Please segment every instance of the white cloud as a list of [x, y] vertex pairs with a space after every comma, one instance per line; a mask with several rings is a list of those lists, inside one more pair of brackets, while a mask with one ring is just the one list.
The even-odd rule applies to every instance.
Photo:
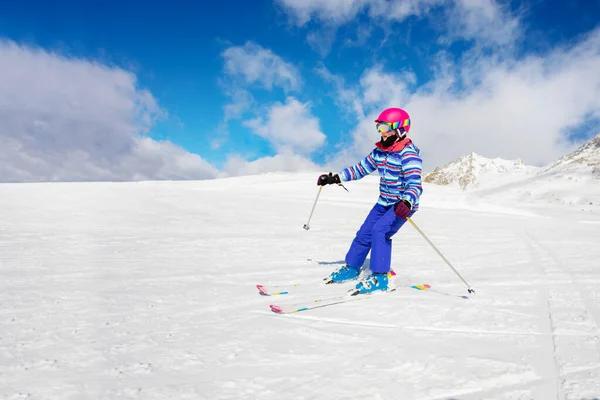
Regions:
[[279, 153], [286, 149], [292, 149], [296, 152], [307, 154], [315, 150], [325, 142], [326, 136], [320, 131], [319, 120], [311, 115], [309, 104], [300, 102], [292, 97], [288, 97], [285, 104], [277, 103], [270, 108], [266, 116], [257, 118], [244, 122], [245, 125], [249, 127], [258, 135], [263, 137], [269, 141]]
[[411, 88], [416, 82], [416, 78], [413, 73], [406, 71], [399, 73], [391, 73], [382, 71], [381, 67], [377, 66], [365, 71], [355, 87], [349, 87], [342, 78], [331, 73], [323, 66], [316, 71], [324, 79], [333, 83], [336, 88], [335, 100], [337, 105], [347, 113], [354, 115], [357, 125], [349, 135], [353, 140], [345, 141], [334, 158], [337, 158], [338, 162], [348, 163], [358, 156], [367, 154], [379, 137], [374, 125], [374, 121], [380, 111], [388, 107], [394, 107], [407, 102], [411, 96]]
[[423, 136], [423, 145], [432, 149], [431, 154], [433, 159], [451, 158], [471, 151], [479, 151], [482, 155], [521, 158], [533, 164], [545, 164], [554, 160], [574, 147], [566, 140], [570, 128], [579, 124], [590, 114], [598, 116], [600, 109], [600, 59], [600, 30], [596, 30], [589, 38], [571, 49], [559, 48], [544, 57], [532, 56], [520, 61], [506, 61], [491, 64], [486, 70], [473, 72], [480, 74], [480, 84], [459, 96], [443, 88], [415, 94], [406, 105], [412, 110], [415, 131]]
[[124, 158], [122, 163], [126, 170], [136, 171], [135, 180], [160, 179], [176, 180], [183, 179], [199, 179], [212, 178], [216, 177], [218, 172], [216, 168], [211, 165], [196, 154], [191, 153], [182, 148], [167, 141], [158, 141], [145, 137], [140, 137], [135, 139], [135, 144], [130, 155]]
[[368, 25], [359, 25], [356, 30], [356, 36], [355, 40], [350, 37], [346, 37], [344, 41], [344, 45], [350, 47], [361, 47], [366, 45], [368, 41], [372, 36], [373, 32], [373, 27]]
[[255, 102], [254, 98], [248, 91], [243, 89], [238, 88], [228, 95], [232, 98], [232, 102], [227, 104], [224, 109], [225, 113], [225, 120], [236, 119], [241, 118], [241, 116], [249, 110]]
[[[309, 104], [300, 102], [292, 97], [288, 97], [284, 103], [271, 104], [264, 113], [253, 111], [257, 117], [243, 121], [243, 125], [249, 128], [257, 135], [266, 139], [277, 153], [273, 156], [264, 157], [251, 161], [240, 155], [230, 155], [219, 176], [228, 176], [257, 174], [274, 171], [294, 172], [299, 171], [316, 170], [316, 165], [306, 156], [323, 144], [326, 136], [320, 131], [319, 122], [311, 113]], [[233, 100], [224, 107], [225, 117], [221, 125], [223, 135], [212, 144], [214, 148], [219, 147], [225, 139], [229, 120], [241, 118], [245, 114], [259, 107], [253, 95], [248, 90], [253, 84], [269, 90], [280, 86], [284, 91], [297, 90], [301, 87], [302, 81], [298, 70], [273, 52], [249, 41], [243, 47], [231, 47], [224, 51], [222, 55], [225, 61], [225, 73], [234, 79], [226, 84], [230, 86], [225, 92]], [[322, 45], [317, 43], [317, 47]]]
[[[256, 117], [244, 120], [242, 124], [256, 134], [267, 140], [277, 154], [273, 156], [265, 157], [250, 161], [241, 155], [229, 156], [221, 175], [242, 175], [262, 173], [272, 171], [285, 171], [316, 170], [315, 164], [308, 159], [308, 155], [322, 145], [327, 137], [320, 131], [319, 120], [311, 114], [309, 103], [302, 103], [293, 97], [287, 97], [285, 103], [278, 102], [268, 106], [264, 112], [254, 111]], [[225, 92], [233, 101], [224, 107], [225, 117], [220, 126], [223, 135], [212, 143], [213, 148], [220, 147], [228, 134], [228, 120], [242, 118], [243, 114], [256, 110], [260, 110], [259, 105], [249, 90], [253, 84], [269, 90], [279, 86], [287, 91], [300, 89], [302, 82], [300, 75], [296, 68], [271, 51], [249, 41], [243, 47], [231, 47], [225, 50], [222, 55], [225, 61], [225, 73], [234, 79], [226, 84], [230, 87]], [[322, 44], [317, 39], [314, 45], [321, 48]], [[328, 51], [326, 44], [323, 51]]]
[[246, 113], [250, 111], [252, 107], [256, 104], [256, 101], [250, 92], [242, 88], [233, 86], [231, 89], [226, 91], [226, 95], [231, 98], [231, 102], [228, 103], [223, 107], [224, 117], [216, 129], [216, 131], [220, 133], [211, 142], [211, 149], [220, 149], [229, 139], [230, 132], [228, 124], [230, 120], [239, 119]]
[[322, 29], [316, 30], [308, 33], [306, 38], [307, 42], [311, 48], [323, 57], [325, 57], [331, 50], [333, 46], [335, 40], [336, 30], [332, 28], [324, 28]]
[[391, 20], [401, 21], [410, 16], [421, 16], [425, 15], [433, 8], [437, 6], [448, 4], [448, 2], [444, 0], [391, 0], [372, 0], [367, 2], [369, 5], [370, 9], [369, 13], [371, 17], [384, 18]]
[[450, 9], [447, 17], [448, 23], [448, 33], [450, 37], [461, 38], [473, 40], [480, 42], [512, 47], [516, 39], [521, 36], [520, 20], [518, 16], [511, 15], [508, 5], [504, 6], [493, 0], [457, 0], [455, 7]]
[[311, 160], [303, 156], [297, 154], [292, 151], [285, 150], [275, 156], [263, 157], [253, 161], [248, 161], [238, 156], [233, 156], [229, 157], [223, 169], [224, 173], [233, 176], [258, 174], [276, 171], [281, 172], [316, 171], [321, 171]]
[[[235, 119], [241, 119], [245, 114], [250, 112], [257, 107], [257, 102], [249, 88], [254, 85], [270, 90], [276, 87], [280, 87], [286, 92], [299, 89], [303, 83], [298, 70], [291, 64], [285, 61], [281, 57], [253, 42], [248, 42], [243, 46], [231, 46], [222, 53], [224, 60], [224, 71], [231, 80], [223, 82], [226, 95], [231, 98], [230, 102], [224, 106], [224, 119], [219, 125], [218, 129], [221, 134], [210, 144], [213, 149], [219, 148], [226, 142], [229, 135], [229, 121]], [[245, 126], [251, 126], [256, 133], [267, 138], [278, 148], [289, 141], [276, 140], [275, 135], [270, 133], [269, 126], [263, 127], [261, 118], [255, 118], [249, 122], [245, 122]], [[273, 119], [285, 111], [276, 107], [270, 112], [275, 115], [269, 118]], [[302, 134], [306, 134], [304, 128], [312, 123], [310, 117], [309, 120], [301, 122]], [[313, 137], [308, 132], [308, 138]]]
[[287, 90], [295, 90], [299, 89], [302, 83], [299, 73], [293, 65], [285, 61], [270, 50], [266, 49], [255, 43], [251, 42], [247, 42], [244, 46], [236, 46], [230, 47], [223, 52], [222, 55], [225, 61], [225, 72], [231, 76], [236, 77], [242, 77], [246, 84], [258, 84], [270, 90], [275, 86], [279, 86]]
[[302, 26], [309, 22], [313, 18], [335, 25], [340, 25], [354, 19], [359, 12], [367, 5], [373, 1], [370, 0], [277, 0], [295, 21], [297, 25]]
[[381, 107], [394, 104], [404, 103], [409, 94], [409, 86], [416, 83], [416, 78], [413, 72], [405, 72], [398, 74], [384, 73], [379, 66], [367, 71], [361, 78], [360, 83], [362, 90], [362, 99], [364, 104], [369, 105], [375, 105]]
[[37, 48], [20, 46], [11, 41], [0, 41], [0, 181], [106, 180], [128, 180], [140, 177], [151, 179], [206, 178], [216, 176], [216, 170], [199, 158], [167, 142], [158, 142], [142, 137], [164, 113], [150, 92], [136, 88], [136, 77], [130, 72], [85, 60], [62, 56]]
[[[372, 147], [376, 139], [372, 119], [383, 108], [394, 105], [407, 109], [412, 117], [411, 135], [423, 151], [425, 168], [429, 170], [473, 151], [488, 157], [521, 158], [527, 163], [541, 165], [551, 162], [577, 146], [566, 140], [571, 129], [591, 118], [600, 118], [600, 27], [574, 46], [557, 48], [544, 56], [532, 56], [522, 59], [468, 59], [459, 65], [443, 57], [434, 81], [416, 91], [407, 89], [411, 82], [410, 75], [389, 74], [377, 69], [366, 70], [358, 85], [351, 89], [343, 88], [346, 110], [362, 110], [364, 114], [355, 113], [360, 120], [352, 135], [354, 144], [347, 147], [333, 163], [347, 163], [351, 157], [364, 156]], [[393, 88], [388, 97], [379, 102], [376, 95], [386, 87]]]
[[296, 25], [303, 26], [313, 20], [321, 22], [330, 29], [353, 21], [363, 12], [380, 25], [381, 20], [392, 22], [401, 22], [410, 16], [423, 17], [428, 15], [433, 8], [440, 7], [445, 7], [445, 17], [434, 24], [447, 34], [447, 39], [471, 39], [484, 44], [504, 45], [513, 43], [515, 37], [520, 34], [519, 28], [520, 24], [519, 19], [511, 15], [508, 8], [493, 0], [458, 0], [454, 2], [449, 2], [445, 0], [277, 0]]
[[354, 113], [355, 117], [359, 120], [363, 119], [365, 115], [362, 102], [360, 98], [353, 89], [348, 88], [343, 78], [332, 73], [323, 65], [319, 65], [315, 70], [317, 74], [323, 79], [333, 84], [336, 90], [336, 94], [334, 97], [334, 101], [338, 106], [349, 114]]

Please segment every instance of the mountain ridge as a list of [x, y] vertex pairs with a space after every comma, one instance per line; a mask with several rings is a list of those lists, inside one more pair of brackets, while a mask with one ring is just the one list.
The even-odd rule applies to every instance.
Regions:
[[600, 178], [600, 133], [593, 138], [585, 143], [574, 151], [562, 157], [558, 160], [546, 167], [542, 173], [555, 172], [573, 172], [579, 169], [588, 170], [596, 177]]
[[432, 172], [424, 176], [423, 181], [429, 183], [441, 185], [447, 185], [455, 183], [463, 190], [466, 190], [480, 187], [486, 180], [497, 180], [503, 176], [508, 175], [512, 177], [516, 175], [525, 177], [539, 170], [540, 168], [526, 165], [521, 159], [507, 160], [500, 158], [496, 158], [490, 159], [473, 152], [461, 157], [447, 164], [443, 168], [438, 167]]
[[600, 179], [600, 133], [593, 138], [583, 143], [579, 148], [544, 167], [527, 166], [521, 159], [509, 160], [498, 158], [487, 158], [476, 153], [472, 152], [448, 163], [443, 167], [436, 167], [434, 171], [424, 175], [423, 182], [439, 185], [450, 185], [455, 184], [464, 191], [493, 186], [501, 186], [509, 181], [525, 180], [532, 177], [546, 174], [559, 176], [580, 172], [586, 174], [590, 174], [594, 177]]

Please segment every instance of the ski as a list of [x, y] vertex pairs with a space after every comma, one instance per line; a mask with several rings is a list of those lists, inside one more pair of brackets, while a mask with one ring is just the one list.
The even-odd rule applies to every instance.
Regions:
[[[341, 284], [334, 284], [328, 285], [321, 282], [314, 283], [273, 285], [256, 285], [257, 288], [262, 296], [273, 296], [288, 295], [296, 293], [300, 293], [310, 291], [315, 289], [334, 288]], [[408, 287], [419, 290], [429, 290], [430, 292], [445, 296], [465, 299], [469, 299], [469, 296], [450, 293], [430, 288], [432, 287], [426, 283], [421, 285], [397, 285], [397, 287]]]
[[311, 300], [303, 302], [284, 305], [270, 305], [270, 309], [274, 312], [280, 314], [286, 314], [299, 312], [332, 305], [352, 301], [361, 300], [369, 297], [366, 295], [361, 295], [353, 296], [349, 294], [326, 298]]
[[[356, 289], [350, 289], [349, 292], [343, 295], [315, 299], [291, 304], [281, 305], [276, 305], [274, 304], [270, 305], [270, 309], [274, 312], [280, 314], [286, 314], [309, 310], [342, 303], [370, 298], [370, 294], [374, 294], [376, 293], [363, 294], [359, 294]], [[419, 290], [429, 290], [431, 285], [425, 284], [420, 284], [422, 285], [397, 286], [389, 292], [395, 291], [398, 288], [409, 288]]]
[[317, 282], [315, 283], [298, 284], [278, 285], [256, 285], [257, 289], [258, 289], [260, 294], [266, 296], [270, 296], [287, 295], [293, 293], [305, 291], [310, 290], [317, 288], [323, 288], [327, 286], [323, 283]]
[[464, 299], [469, 299], [469, 297], [468, 296], [449, 293], [434, 289], [432, 289], [430, 285], [426, 284], [422, 285], [415, 285], [410, 287], [415, 289], [422, 290], [429, 290], [430, 292], [446, 296], [459, 298]]

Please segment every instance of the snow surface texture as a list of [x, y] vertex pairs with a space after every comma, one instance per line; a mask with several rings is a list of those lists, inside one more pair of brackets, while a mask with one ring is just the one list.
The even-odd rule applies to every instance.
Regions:
[[[303, 229], [317, 193], [315, 174], [277, 174], [196, 182], [0, 184], [0, 399], [538, 399], [600, 399], [600, 216], [563, 203], [512, 203], [513, 192], [482, 196], [455, 188], [427, 184], [415, 221], [477, 291], [469, 300], [405, 288], [356, 301], [289, 315], [273, 314], [268, 305], [345, 292], [344, 285], [291, 296], [265, 297], [258, 294], [255, 284], [310, 283], [327, 275], [342, 263], [353, 236], [377, 198], [377, 176], [346, 184], [350, 193], [334, 185], [323, 188], [307, 232]], [[408, 223], [394, 238], [393, 266], [400, 284], [429, 283], [434, 289], [464, 296], [467, 288]], [[593, 191], [580, 182], [579, 189]]]

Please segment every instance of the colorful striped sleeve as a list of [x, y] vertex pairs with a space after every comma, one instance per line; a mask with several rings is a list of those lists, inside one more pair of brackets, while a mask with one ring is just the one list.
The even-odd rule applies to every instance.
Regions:
[[422, 174], [422, 160], [418, 150], [412, 145], [406, 147], [402, 153], [401, 158], [404, 177], [406, 183], [404, 192], [402, 199], [409, 201], [413, 207], [420, 197], [422, 192], [422, 182], [421, 178]]
[[377, 167], [373, 158], [374, 154], [374, 150], [366, 157], [355, 165], [344, 169], [338, 174], [343, 182], [348, 181], [361, 179], [376, 170]]

